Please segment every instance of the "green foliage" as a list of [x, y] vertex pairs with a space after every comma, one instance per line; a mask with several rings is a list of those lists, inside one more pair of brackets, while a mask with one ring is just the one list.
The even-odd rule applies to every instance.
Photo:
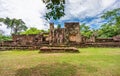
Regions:
[[57, 28], [61, 28], [61, 25], [59, 24], [58, 23]]
[[0, 34], [0, 42], [3, 41], [7, 41], [12, 40], [12, 37], [11, 36], [7, 36]]
[[4, 18], [0, 18], [0, 22], [4, 21]]
[[120, 8], [118, 8], [107, 12], [103, 14], [104, 15], [100, 17], [104, 19], [108, 22], [104, 24], [103, 24], [99, 30], [98, 34], [100, 35], [98, 36], [103, 38], [104, 37], [105, 38], [112, 37], [116, 35], [120, 34]]
[[101, 18], [102, 18], [108, 21], [108, 23], [106, 24], [113, 25], [113, 24], [116, 25], [120, 26], [120, 8], [115, 9], [110, 11], [108, 11], [101, 16]]
[[62, 18], [61, 17], [65, 15], [64, 10], [64, 8], [65, 0], [43, 0], [43, 1], [46, 5], [46, 9], [47, 7], [48, 11], [45, 16], [46, 20], [52, 20], [50, 19], [55, 20]]
[[32, 27], [30, 29], [26, 30], [27, 31], [20, 33], [23, 34], [28, 34], [26, 35], [31, 34], [39, 34], [41, 31], [36, 28]]
[[31, 28], [25, 31], [26, 32], [21, 32], [21, 34], [27, 34], [25, 35], [33, 34], [37, 34], [42, 33], [47, 31], [36, 29], [38, 28], [32, 27]]
[[92, 36], [95, 32], [97, 35], [97, 37], [102, 38], [109, 38], [120, 34], [120, 8], [115, 9], [110, 11], [108, 11], [101, 16], [101, 18], [105, 19], [107, 21], [108, 22], [102, 25], [101, 26], [98, 30], [94, 31], [96, 30], [91, 30], [89, 26], [85, 26], [85, 24], [80, 25], [80, 30], [82, 35], [88, 37]]
[[117, 35], [118, 31], [117, 33], [118, 28], [114, 25], [111, 25], [103, 24], [99, 30], [98, 29], [98, 34], [100, 35], [97, 35], [101, 38], [107, 38], [112, 37], [116, 35]]
[[16, 20], [15, 18], [15, 20], [14, 29], [13, 27], [14, 34], [18, 34], [22, 31], [24, 31], [28, 28], [27, 27], [24, 22], [20, 19]]
[[11, 35], [13, 30], [13, 34], [18, 34], [22, 31], [24, 31], [28, 28], [27, 27], [24, 22], [20, 19], [17, 19], [13, 18], [15, 19], [11, 19], [7, 17], [4, 19], [5, 18], [0, 18], [0, 22], [2, 22], [7, 25], [7, 28], [11, 28]]
[[4, 18], [0, 18], [0, 22], [3, 22], [6, 26], [7, 24], [7, 28], [11, 28], [11, 35], [12, 33], [12, 32], [14, 20], [13, 21], [9, 18], [7, 16], [4, 20]]
[[89, 38], [91, 35], [92, 37], [93, 31], [89, 28], [91, 27], [84, 25], [86, 24], [82, 24], [81, 26], [80, 24], [80, 31], [83, 36], [85, 36]]

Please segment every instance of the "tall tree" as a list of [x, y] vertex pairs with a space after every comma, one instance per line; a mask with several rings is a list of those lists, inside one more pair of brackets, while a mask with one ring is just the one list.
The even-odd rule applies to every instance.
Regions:
[[116, 33], [119, 34], [120, 34], [120, 8], [119, 8], [109, 11], [106, 12], [100, 17], [106, 20], [107, 21], [106, 25], [116, 25], [114, 26], [118, 28], [116, 28]]
[[13, 18], [13, 20], [7, 17], [5, 18], [0, 18], [0, 22], [4, 22], [3, 23], [8, 26], [6, 27], [11, 29], [11, 35], [12, 33], [13, 26], [14, 20]]
[[61, 18], [61, 17], [65, 15], [64, 10], [64, 8], [65, 0], [43, 0], [43, 1], [46, 5], [46, 9], [47, 7], [48, 11], [45, 16], [46, 20], [57, 20]]
[[13, 30], [13, 34], [19, 34], [19, 32], [20, 32], [27, 29], [27, 27], [24, 22], [20, 19], [17, 19], [13, 18], [15, 19], [11, 19], [7, 17], [5, 18], [0, 18], [0, 22], [2, 22], [8, 26], [6, 27], [11, 29], [11, 35]]
[[27, 27], [24, 22], [20, 19], [16, 20], [15, 18], [14, 21], [14, 27], [13, 28], [14, 34], [19, 34], [21, 32], [26, 30], [27, 28]]

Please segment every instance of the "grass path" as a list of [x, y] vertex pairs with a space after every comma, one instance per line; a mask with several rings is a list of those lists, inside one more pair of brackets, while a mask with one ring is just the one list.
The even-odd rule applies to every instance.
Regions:
[[120, 76], [120, 48], [80, 48], [80, 53], [37, 53], [39, 52], [38, 50], [34, 51], [1, 51], [0, 54], [0, 76]]

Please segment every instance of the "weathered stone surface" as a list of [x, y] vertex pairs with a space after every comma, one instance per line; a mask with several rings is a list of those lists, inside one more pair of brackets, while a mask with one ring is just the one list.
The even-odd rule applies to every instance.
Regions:
[[57, 53], [68, 52], [75, 53], [79, 53], [79, 50], [77, 48], [73, 47], [48, 47], [44, 46], [46, 47], [41, 47], [40, 50], [40, 52], [45, 53], [50, 53], [48, 52], [53, 53]]
[[105, 43], [106, 42], [114, 42], [113, 38], [97, 38], [95, 42]]
[[13, 41], [16, 42], [17, 45], [24, 45], [22, 46], [29, 45], [38, 45], [42, 43], [44, 39], [44, 36], [40, 34], [36, 35], [38, 34], [32, 34], [30, 35], [13, 35], [12, 38], [13, 36]]
[[[66, 35], [68, 36], [69, 41], [72, 41], [77, 43], [81, 43], [82, 42], [81, 39], [80, 30], [80, 26], [78, 22], [72, 22], [70, 23], [65, 23]], [[69, 35], [67, 35], [67, 34], [68, 34]]]
[[54, 26], [51, 22], [50, 27], [50, 34], [49, 32], [50, 44], [56, 45], [54, 44], [64, 45], [62, 44], [66, 45], [64, 44], [70, 44], [70, 42], [74, 42], [79, 43], [81, 42], [80, 27], [79, 23], [77, 22], [71, 22], [69, 23], [65, 23], [65, 27], [63, 28], [56, 28], [58, 29], [54, 28]]
[[115, 41], [120, 42], [120, 35], [116, 35], [118, 36], [114, 36], [113, 39]]

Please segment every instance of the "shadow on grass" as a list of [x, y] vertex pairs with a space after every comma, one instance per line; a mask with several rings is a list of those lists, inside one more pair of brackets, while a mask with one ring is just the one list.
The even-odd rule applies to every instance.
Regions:
[[39, 64], [38, 66], [31, 68], [24, 68], [17, 70], [15, 76], [77, 76], [75, 75], [77, 71], [77, 67], [73, 65], [66, 63], [60, 63], [62, 64], [58, 63], [54, 63], [52, 64]]

